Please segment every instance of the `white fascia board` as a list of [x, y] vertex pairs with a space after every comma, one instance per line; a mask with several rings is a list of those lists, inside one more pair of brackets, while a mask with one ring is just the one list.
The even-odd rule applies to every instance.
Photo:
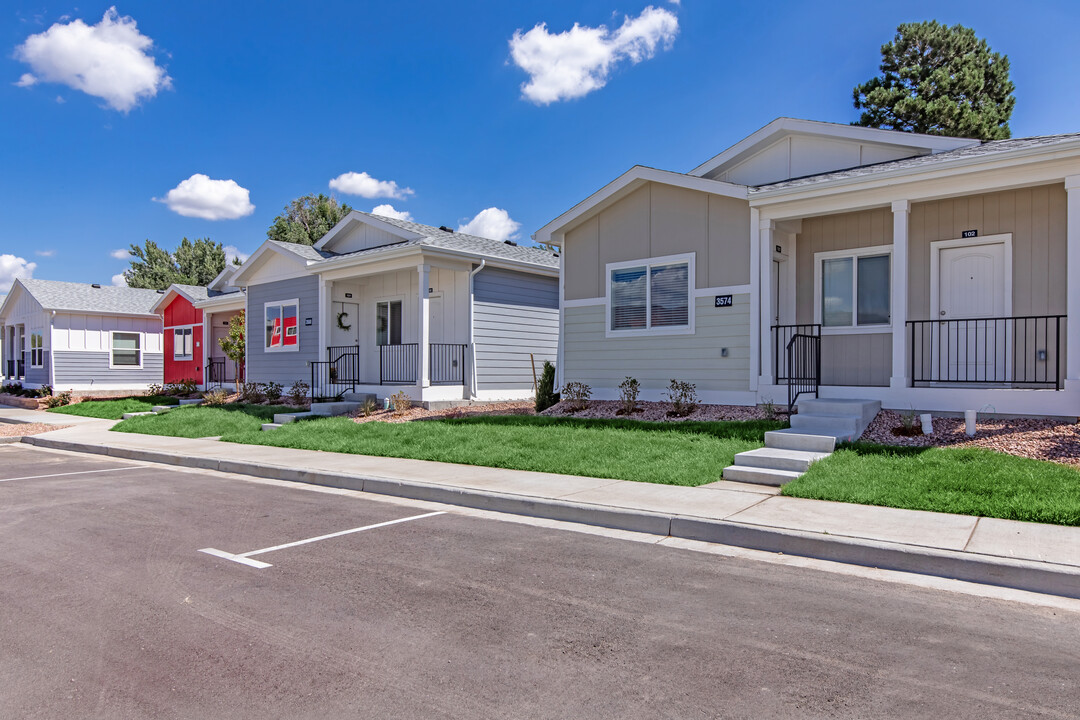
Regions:
[[275, 246], [272, 241], [267, 240], [249, 257], [237, 271], [232, 279], [234, 284], [239, 287], [245, 285], [247, 280], [262, 257], [268, 253], [273, 253], [291, 260], [299, 266], [306, 267], [311, 263], [292, 253]]
[[6, 319], [7, 315], [7, 309], [9, 304], [14, 304], [14, 300], [16, 293], [16, 289], [20, 292], [26, 292], [25, 287], [17, 277], [0, 305], [0, 320]]
[[313, 245], [317, 249], [322, 249], [332, 242], [336, 237], [357, 222], [370, 225], [406, 240], [414, 240], [424, 236], [417, 233], [409, 231], [398, 226], [380, 219], [376, 216], [358, 211], [352, 210], [319, 240]]
[[367, 256], [346, 257], [321, 261], [310, 266], [312, 271], [319, 274], [330, 271], [401, 259], [416, 255], [463, 260], [485, 260], [488, 266], [500, 267], [553, 276], [558, 276], [559, 271], [557, 267], [550, 267], [508, 259], [496, 258], [483, 254], [424, 245], [411, 245], [406, 247]]
[[182, 296], [194, 305], [196, 299], [191, 296], [181, 288], [174, 284], [172, 284], [152, 308], [155, 314], [161, 314], [166, 306], [177, 296]]
[[944, 136], [938, 136], [824, 122], [783, 117], [775, 120], [693, 169], [688, 174], [696, 176], [703, 176], [729, 164], [735, 164], [786, 135], [795, 134], [896, 146], [921, 148], [936, 153], [976, 144], [977, 140]]
[[[1067, 176], [1080, 171], [1080, 140], [1050, 148], [1026, 149], [975, 158], [963, 158], [925, 167], [897, 169], [859, 178], [846, 178], [783, 190], [754, 192], [749, 196], [750, 205], [763, 210], [782, 203], [814, 203], [828, 197], [879, 190], [890, 195], [890, 201], [859, 206], [866, 207], [889, 203], [898, 197], [916, 201], [1061, 181]], [[928, 183], [937, 180], [952, 180], [948, 194], [935, 189], [919, 190], [918, 186], [900, 189], [902, 184]], [[808, 214], [824, 214], [835, 211], [831, 206], [820, 205]], [[769, 211], [767, 217], [777, 220], [791, 213]], [[955, 178], [972, 175], [971, 183], [959, 183]], [[990, 175], [988, 180], [975, 179], [976, 174]], [[802, 216], [808, 216], [806, 209], [802, 209]]]
[[647, 182], [654, 182], [712, 194], [746, 200], [749, 194], [746, 186], [647, 167], [638, 165], [632, 168], [538, 230], [532, 237], [538, 243], [558, 245], [562, 242], [551, 239], [568, 225], [576, 221], [588, 213], [597, 211], [621, 198]]
[[237, 309], [241, 309], [245, 306], [246, 298], [245, 293], [239, 292], [209, 298], [192, 304], [197, 309], [222, 310]]

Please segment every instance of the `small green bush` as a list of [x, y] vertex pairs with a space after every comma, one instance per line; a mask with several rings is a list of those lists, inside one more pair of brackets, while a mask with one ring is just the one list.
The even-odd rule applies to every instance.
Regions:
[[257, 383], [251, 382], [242, 382], [239, 387], [239, 401], [246, 403], [258, 403], [262, 402], [264, 398], [262, 392], [261, 386]]
[[47, 408], [54, 408], [64, 406], [71, 404], [72, 399], [72, 395], [71, 391], [62, 391], [62, 392], [48, 396], [44, 401]]
[[364, 417], [368, 417], [376, 411], [378, 407], [376, 401], [371, 397], [365, 399], [361, 405], [360, 410]]
[[228, 392], [220, 388], [206, 392], [203, 396], [203, 404], [209, 406], [218, 406], [226, 404], [229, 394]]
[[48, 385], [41, 385], [35, 392], [36, 396], [40, 398], [48, 397], [53, 395], [53, 390], [52, 386]]
[[619, 386], [620, 394], [620, 407], [616, 414], [625, 415], [630, 415], [637, 411], [637, 402], [640, 392], [640, 382], [633, 377], [627, 376]]
[[288, 395], [289, 402], [294, 405], [301, 405], [306, 402], [310, 388], [309, 384], [302, 380], [296, 380], [289, 390]]
[[282, 385], [273, 381], [262, 384], [261, 391], [267, 400], [276, 403], [281, 399], [282, 393]]
[[569, 402], [571, 411], [576, 412], [584, 410], [588, 407], [588, 403], [591, 396], [591, 387], [585, 383], [576, 381], [565, 384], [562, 393]]
[[412, 400], [406, 392], [403, 390], [396, 393], [391, 396], [391, 405], [395, 414], [400, 414], [409, 410], [412, 405]]
[[696, 408], [699, 401], [696, 392], [696, 384], [672, 379], [670, 383], [667, 395], [672, 406], [668, 414], [674, 417], [685, 417], [691, 414]]
[[549, 361], [544, 360], [541, 376], [538, 383], [535, 401], [535, 408], [538, 413], [547, 409], [559, 402], [560, 397], [555, 391], [555, 366]]
[[165, 394], [165, 389], [163, 385], [159, 384], [150, 384], [146, 393], [147, 396], [157, 397]]

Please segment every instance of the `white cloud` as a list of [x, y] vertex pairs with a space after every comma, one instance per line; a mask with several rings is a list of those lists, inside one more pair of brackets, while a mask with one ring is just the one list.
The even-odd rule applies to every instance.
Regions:
[[403, 199], [415, 193], [411, 188], [401, 187], [394, 181], [384, 181], [375, 179], [366, 172], [346, 172], [333, 179], [328, 183], [330, 188], [346, 194], [359, 196], [370, 199], [380, 198]]
[[127, 286], [127, 282], [123, 272], [112, 276], [111, 281], [112, 285], [118, 287], [123, 287]]
[[129, 249], [118, 249], [109, 252], [110, 256], [115, 259], [120, 260], [126, 260], [131, 257]]
[[520, 223], [511, 219], [507, 211], [494, 207], [483, 210], [468, 222], [458, 227], [459, 232], [500, 241], [513, 238], [520, 227]]
[[54, 256], [56, 251], [52, 249], [46, 250], [36, 250], [35, 254], [42, 257], [50, 257]]
[[413, 222], [413, 218], [409, 212], [396, 210], [391, 204], [383, 204], [377, 206], [371, 210], [371, 214]]
[[29, 36], [15, 51], [15, 58], [29, 65], [34, 73], [25, 73], [16, 84], [26, 88], [38, 82], [60, 83], [95, 97], [102, 98], [111, 108], [127, 113], [142, 100], [152, 98], [161, 90], [171, 87], [171, 79], [149, 53], [154, 41], [139, 32], [135, 20], [128, 16], [119, 17], [115, 7], [110, 7], [97, 25], [88, 25], [80, 18], [67, 23], [58, 22], [43, 32]]
[[530, 80], [521, 86], [523, 96], [537, 104], [545, 105], [558, 101], [581, 97], [604, 86], [613, 68], [625, 59], [635, 64], [653, 57], [659, 44], [669, 49], [678, 32], [678, 19], [673, 13], [665, 9], [648, 6], [637, 18], [625, 17], [622, 25], [613, 32], [603, 25], [594, 28], [575, 24], [572, 29], [559, 33], [550, 33], [543, 22], [527, 32], [516, 31], [510, 41], [511, 57], [515, 64], [529, 74]]
[[10, 254], [0, 254], [0, 293], [5, 293], [10, 290], [13, 283], [16, 278], [31, 278], [36, 267], [36, 263], [30, 262], [23, 258]]
[[165, 203], [171, 210], [185, 217], [194, 217], [211, 220], [235, 219], [252, 214], [256, 207], [250, 203], [250, 192], [232, 180], [216, 180], [198, 172], [182, 182], [175, 188], [169, 191], [164, 198], [153, 198], [157, 201]]
[[227, 267], [232, 265], [234, 258], [239, 260], [242, 264], [249, 256], [249, 254], [242, 252], [234, 245], [225, 245], [224, 249], [226, 257], [226, 263]]

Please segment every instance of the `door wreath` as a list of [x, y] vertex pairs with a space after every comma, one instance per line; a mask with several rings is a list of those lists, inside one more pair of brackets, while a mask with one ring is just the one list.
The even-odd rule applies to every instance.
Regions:
[[347, 331], [351, 329], [351, 325], [346, 325], [343, 320], [348, 317], [348, 313], [343, 311], [337, 314], [337, 326], [342, 330]]

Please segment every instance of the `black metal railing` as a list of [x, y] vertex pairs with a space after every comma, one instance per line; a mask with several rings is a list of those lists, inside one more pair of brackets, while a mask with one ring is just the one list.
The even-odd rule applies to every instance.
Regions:
[[821, 336], [797, 333], [792, 335], [785, 348], [785, 354], [788, 371], [786, 380], [788, 388], [788, 412], [792, 412], [800, 395], [811, 393], [818, 398], [821, 374]]
[[1064, 315], [1027, 316], [908, 321], [912, 384], [973, 384], [1062, 389]]
[[331, 368], [337, 382], [341, 383], [350, 382], [355, 384], [360, 382], [360, 361], [359, 346], [331, 346], [327, 348], [327, 359], [331, 364]]
[[312, 361], [311, 366], [310, 393], [312, 399], [323, 399], [340, 398], [345, 392], [351, 392], [355, 390], [355, 382], [350, 380], [342, 381], [338, 379], [333, 363], [329, 361]]
[[25, 378], [25, 363], [24, 359], [20, 358], [16, 360], [17, 378]]
[[430, 364], [429, 371], [431, 384], [464, 385], [467, 351], [467, 344], [454, 344], [432, 343], [430, 347]]
[[10, 379], [15, 377], [15, 359], [8, 359], [6, 362], [6, 370], [5, 377]]
[[407, 344], [385, 345], [379, 345], [380, 369], [380, 384], [409, 384], [417, 382], [419, 367], [419, 346], [416, 342]]
[[786, 349], [793, 336], [797, 334], [812, 336], [821, 336], [821, 325], [813, 323], [801, 324], [775, 325], [771, 326], [773, 345], [773, 373], [774, 381], [778, 384], [788, 381], [790, 375]]
[[226, 358], [211, 358], [206, 368], [207, 374], [207, 384], [212, 386], [221, 387], [226, 381]]

